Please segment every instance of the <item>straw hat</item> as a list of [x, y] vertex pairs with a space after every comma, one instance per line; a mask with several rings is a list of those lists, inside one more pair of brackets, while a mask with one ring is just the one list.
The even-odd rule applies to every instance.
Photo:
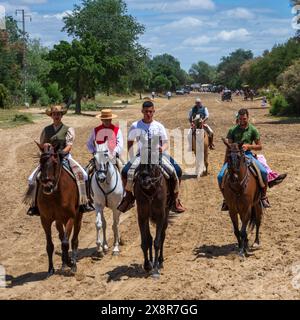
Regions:
[[98, 118], [102, 120], [110, 120], [118, 117], [116, 116], [118, 115], [113, 114], [111, 109], [103, 109], [101, 112], [101, 114], [96, 115], [96, 118]]
[[200, 98], [196, 98], [195, 102], [197, 103], [201, 103], [202, 102]]
[[57, 106], [52, 106], [51, 108], [46, 110], [46, 114], [51, 117], [52, 113], [54, 112], [58, 112], [62, 113], [62, 115], [66, 114], [67, 113], [67, 109], [64, 108], [60, 105], [55, 105]]

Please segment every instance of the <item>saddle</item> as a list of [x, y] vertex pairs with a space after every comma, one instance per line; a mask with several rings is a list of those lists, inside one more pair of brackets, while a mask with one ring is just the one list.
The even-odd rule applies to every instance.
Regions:
[[[256, 179], [258, 183], [261, 188], [265, 188], [265, 184], [262, 177], [261, 172], [254, 162], [250, 163], [249, 162], [248, 167], [250, 172]], [[221, 189], [224, 189], [224, 187], [228, 177], [228, 169], [226, 169], [221, 183]]]

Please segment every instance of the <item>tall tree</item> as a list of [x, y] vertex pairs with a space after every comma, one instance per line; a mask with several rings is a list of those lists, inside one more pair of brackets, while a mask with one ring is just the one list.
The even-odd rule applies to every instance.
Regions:
[[242, 85], [242, 81], [239, 74], [241, 66], [248, 60], [253, 59], [253, 55], [252, 51], [248, 50], [239, 49], [229, 54], [231, 55], [226, 57], [222, 57], [217, 69], [218, 73], [217, 80], [218, 83], [234, 89], [238, 88]]
[[201, 83], [201, 84], [214, 82], [214, 81], [216, 77], [216, 68], [210, 65], [203, 61], [199, 61], [197, 64], [193, 64], [189, 71], [189, 74], [192, 78], [195, 83]]
[[75, 91], [76, 95], [76, 105], [75, 114], [81, 114], [81, 101], [84, 96], [94, 96], [96, 90], [99, 86], [99, 81], [104, 73], [103, 64], [103, 53], [105, 49], [92, 35], [86, 35], [86, 37], [81, 40], [74, 39], [71, 44], [65, 41], [61, 41], [59, 44], [54, 46], [54, 49], [49, 52], [48, 58], [52, 65], [50, 76], [53, 81], [56, 81], [65, 92]]
[[76, 36], [81, 39], [85, 37], [86, 33], [89, 33], [102, 44], [105, 49], [103, 53], [103, 61], [104, 73], [101, 81], [102, 87], [106, 90], [108, 95], [110, 89], [114, 83], [118, 82], [122, 76], [131, 71], [132, 65], [132, 57], [143, 51], [143, 49], [137, 42], [139, 37], [144, 31], [144, 26], [137, 22], [135, 18], [127, 14], [127, 7], [125, 2], [121, 0], [82, 0], [82, 6], [75, 5], [72, 13], [64, 18], [65, 27], [62, 29], [70, 35]]
[[171, 83], [170, 87], [167, 89], [176, 90], [176, 86], [185, 84], [187, 77], [185, 71], [181, 69], [180, 63], [176, 58], [171, 55], [167, 54], [162, 54], [164, 55], [159, 55], [155, 57], [150, 61], [149, 65], [152, 75], [151, 87], [157, 90], [157, 83], [162, 83], [165, 85], [159, 85], [160, 88], [168, 87], [168, 84]]

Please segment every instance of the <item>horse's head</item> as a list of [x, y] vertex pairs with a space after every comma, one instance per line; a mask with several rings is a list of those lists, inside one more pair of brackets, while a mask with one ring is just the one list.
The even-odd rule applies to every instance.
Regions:
[[245, 155], [244, 151], [242, 147], [244, 143], [234, 143], [230, 144], [224, 138], [222, 139], [228, 150], [227, 156], [228, 170], [230, 174], [230, 175], [236, 179], [238, 179], [241, 167], [245, 162]]
[[61, 163], [63, 154], [58, 152], [60, 146], [54, 146], [47, 144], [43, 147], [37, 143], [38, 146], [41, 152], [40, 161], [40, 169], [41, 173], [39, 181], [43, 189], [43, 193], [49, 195], [53, 193], [56, 190], [59, 178], [61, 167]]
[[104, 183], [106, 179], [110, 161], [108, 148], [107, 143], [102, 143], [104, 144], [97, 144], [96, 148], [96, 152], [94, 156], [96, 169], [96, 176], [100, 183]]
[[193, 119], [194, 125], [195, 125], [195, 129], [203, 129], [203, 124], [204, 126], [203, 118], [202, 120], [200, 115], [196, 115]]
[[162, 176], [161, 170], [160, 169], [158, 165], [152, 164], [140, 164], [138, 172], [138, 178], [139, 184], [144, 190], [156, 189], [160, 183]]

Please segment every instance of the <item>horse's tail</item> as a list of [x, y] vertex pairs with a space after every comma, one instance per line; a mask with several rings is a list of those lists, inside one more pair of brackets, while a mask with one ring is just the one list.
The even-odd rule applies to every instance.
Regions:
[[251, 231], [253, 231], [256, 225], [257, 218], [256, 217], [256, 210], [254, 206], [253, 206], [251, 210], [250, 224], [249, 225]]
[[26, 193], [25, 194], [22, 202], [27, 205], [31, 205], [32, 201], [33, 194], [35, 186], [32, 184], [30, 184], [27, 189]]

